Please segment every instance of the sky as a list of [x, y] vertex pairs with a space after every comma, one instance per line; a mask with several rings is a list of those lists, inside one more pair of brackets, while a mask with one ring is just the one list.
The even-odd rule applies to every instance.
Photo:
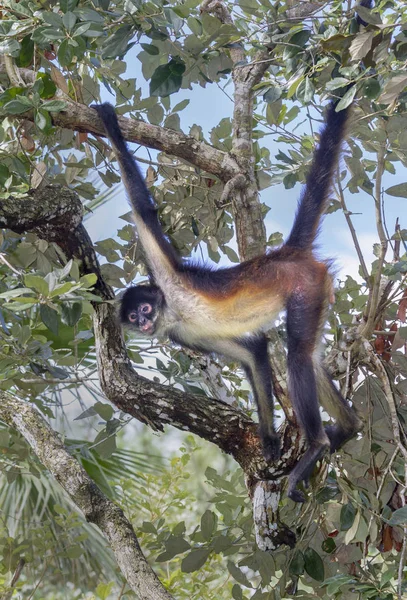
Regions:
[[[182, 90], [170, 97], [172, 106], [186, 98], [190, 100], [189, 104], [180, 114], [182, 131], [187, 134], [194, 123], [201, 125], [207, 139], [212, 128], [218, 124], [221, 118], [232, 115], [233, 107], [231, 101], [216, 84], [208, 84], [206, 88], [196, 85], [193, 90]], [[347, 274], [357, 277], [359, 263], [345, 218], [341, 210], [325, 217], [318, 240], [318, 256], [333, 258], [340, 278]], [[297, 184], [293, 189], [287, 190], [281, 184], [261, 191], [261, 199], [270, 209], [265, 222], [268, 235], [279, 230], [286, 237], [293, 221], [301, 188]], [[374, 201], [366, 192], [361, 191], [357, 194], [346, 193], [345, 199], [349, 211], [355, 213], [352, 218], [368, 269], [374, 257], [372, 249], [378, 238], [375, 226]], [[112, 236], [116, 230], [124, 226], [119, 216], [129, 210], [123, 189], [115, 202], [111, 201], [97, 210], [87, 222], [87, 228], [94, 242]], [[407, 199], [391, 197], [385, 194], [385, 214], [387, 226], [391, 236], [394, 230], [395, 221], [399, 216], [401, 228], [407, 228], [406, 207]], [[127, 70], [123, 77], [136, 77], [138, 86], [143, 88], [143, 97], [148, 97], [148, 86], [141, 73], [141, 63], [136, 57], [138, 50], [136, 45], [126, 56]], [[407, 180], [407, 173], [400, 163], [396, 163], [397, 174], [393, 176], [385, 172], [383, 180], [384, 189]], [[262, 138], [261, 143], [269, 148], [272, 162], [279, 149], [286, 150], [288, 145], [276, 142], [277, 136], [269, 136]], [[102, 100], [115, 103], [115, 99], [102, 85]], [[143, 173], [148, 165], [140, 164]], [[143, 157], [143, 149], [137, 152]], [[228, 85], [228, 94], [233, 89]], [[221, 264], [227, 264], [226, 257]]]

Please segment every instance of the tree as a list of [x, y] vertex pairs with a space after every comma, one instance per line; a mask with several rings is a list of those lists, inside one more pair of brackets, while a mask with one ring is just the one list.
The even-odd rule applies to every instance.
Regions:
[[[236, 4], [219, 0], [133, 0], [124, 2], [63, 0], [52, 5], [10, 0], [2, 3], [1, 42], [1, 156], [0, 253], [1, 419], [7, 426], [0, 437], [8, 486], [15, 486], [28, 468], [35, 477], [43, 477], [42, 464], [63, 487], [77, 508], [106, 535], [128, 588], [143, 598], [225, 598], [340, 597], [388, 599], [406, 592], [407, 512], [407, 452], [405, 420], [407, 273], [406, 231], [398, 220], [393, 234], [386, 226], [384, 201], [389, 196], [407, 198], [407, 183], [394, 183], [384, 190], [383, 177], [406, 165], [406, 8], [400, 1], [379, 1], [373, 10], [352, 7], [337, 1], [310, 3], [241, 0]], [[303, 181], [314, 150], [314, 126], [321, 121], [321, 105], [328, 97], [341, 95], [341, 108], [356, 100], [343, 167], [339, 169], [328, 212], [343, 211], [360, 261], [359, 281], [349, 276], [340, 281], [330, 318], [326, 366], [365, 420], [365, 431], [319, 469], [303, 509], [284, 498], [284, 478], [304, 450], [285, 387], [283, 325], [270, 334], [275, 396], [285, 415], [281, 429], [283, 452], [278, 465], [267, 465], [262, 458], [254, 415], [237, 367], [162, 344], [156, 367], [171, 385], [141, 376], [136, 368], [151, 350], [135, 340], [127, 351], [116, 321], [112, 287], [121, 288], [144, 270], [141, 250], [129, 221], [114, 237], [92, 244], [83, 222], [83, 209], [98, 203], [98, 189], [88, 176], [97, 169], [99, 187], [117, 185], [119, 178], [99, 120], [89, 105], [98, 100], [103, 89], [113, 94], [125, 139], [158, 151], [147, 171], [165, 231], [185, 257], [201, 247], [215, 263], [225, 254], [232, 262], [238, 259], [229, 243], [235, 234], [240, 260], [246, 260], [282, 240], [277, 232], [267, 239], [263, 220], [268, 208], [259, 201], [259, 190], [281, 183], [288, 189]], [[168, 423], [209, 441], [234, 458], [241, 468], [223, 479], [213, 468], [205, 474], [215, 489], [214, 510], [205, 510], [196, 528], [181, 524], [186, 505], [178, 498], [180, 515], [143, 522], [142, 513], [130, 515], [162, 581], [146, 562], [129, 518], [118, 507], [125, 499], [101, 475], [114, 467], [102, 463], [115, 451], [115, 437], [128, 415], [161, 432]], [[98, 416], [103, 423], [94, 442], [99, 459], [85, 442], [64, 444], [46, 420], [61, 412], [60, 390], [92, 387], [89, 377], [96, 364], [102, 392], [111, 404], [99, 398], [80, 417]], [[185, 134], [180, 124], [187, 100], [177, 101], [178, 91], [199, 86], [233, 86], [233, 113], [224, 116], [207, 140], [198, 123]], [[41, 547], [12, 537], [5, 523], [3, 537], [4, 598], [33, 578], [27, 566], [41, 563]], [[348, 204], [351, 194], [363, 194], [375, 207], [377, 240], [373, 265], [366, 264]], [[135, 78], [124, 76], [126, 62], [137, 55], [150, 94], [146, 95]], [[60, 532], [69, 532], [72, 504], [49, 510]], [[80, 534], [64, 559], [73, 560], [84, 551]], [[274, 158], [264, 143], [270, 133], [279, 141], [279, 152]], [[98, 587], [98, 597], [107, 597], [112, 586]], [[271, 188], [264, 196], [271, 205], [277, 197]], [[306, 133], [299, 135], [296, 126], [306, 118]], [[42, 560], [45, 579], [52, 557]], [[30, 597], [41, 589], [43, 574]], [[227, 585], [221, 571], [227, 565]]]

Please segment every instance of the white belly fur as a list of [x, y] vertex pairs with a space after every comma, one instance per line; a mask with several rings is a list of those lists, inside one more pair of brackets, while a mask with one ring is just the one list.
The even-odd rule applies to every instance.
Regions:
[[[167, 333], [174, 332], [176, 337], [191, 343], [199, 341], [199, 338], [231, 338], [243, 336], [249, 333], [254, 333], [271, 327], [281, 310], [282, 304], [281, 298], [277, 297], [272, 299], [269, 295], [255, 299], [251, 298], [246, 299], [242, 298], [235, 302], [227, 300], [213, 304], [201, 296], [188, 294], [187, 299], [180, 289], [176, 285], [172, 293], [166, 296], [167, 305], [165, 318]], [[256, 309], [252, 311], [253, 304], [257, 305]]]

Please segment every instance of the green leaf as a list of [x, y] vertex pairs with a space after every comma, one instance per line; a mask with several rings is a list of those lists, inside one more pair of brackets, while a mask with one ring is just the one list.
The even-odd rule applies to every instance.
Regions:
[[185, 99], [180, 102], [176, 104], [172, 110], [173, 113], [182, 111], [184, 109], [189, 105], [190, 101], [189, 99]]
[[62, 19], [64, 27], [70, 32], [73, 28], [76, 23], [77, 19], [76, 15], [72, 12], [68, 11], [64, 15]]
[[232, 590], [232, 596], [234, 600], [243, 600], [243, 594], [242, 590], [239, 585], [235, 584], [234, 583]]
[[78, 417], [74, 418], [74, 421], [83, 419], [95, 416], [97, 414], [94, 408], [95, 407], [90, 407], [81, 413]]
[[48, 73], [43, 73], [37, 73], [36, 81], [41, 81], [42, 85], [42, 90], [39, 92], [42, 99], [47, 99], [52, 97], [55, 95], [57, 88], [54, 82]]
[[21, 287], [22, 288], [17, 288], [0, 293], [0, 298], [7, 299], [19, 297], [24, 295], [25, 294], [31, 294], [33, 293], [32, 289]]
[[273, 103], [281, 97], [282, 93], [280, 86], [274, 85], [276, 86], [272, 86], [264, 93], [263, 98], [263, 100], [269, 104]]
[[161, 65], [157, 67], [152, 76], [150, 82], [150, 96], [167, 96], [177, 92], [180, 88], [182, 83], [182, 76], [185, 71], [185, 63], [177, 58], [178, 59], [173, 59], [165, 65]]
[[9, 102], [5, 104], [4, 109], [5, 112], [11, 114], [21, 114], [33, 108], [32, 102], [27, 98], [23, 96], [17, 96], [16, 99]]
[[297, 94], [298, 99], [302, 101], [303, 103], [307, 103], [311, 101], [313, 97], [315, 92], [315, 88], [312, 80], [307, 76], [304, 81], [301, 82], [297, 89], [296, 96]]
[[308, 41], [311, 36], [311, 31], [307, 29], [303, 29], [295, 33], [291, 36], [289, 41], [290, 45], [294, 45], [302, 49], [303, 48], [305, 47]]
[[204, 514], [202, 515], [201, 520], [201, 528], [202, 534], [205, 540], [208, 541], [210, 540], [213, 534], [216, 529], [217, 519], [216, 514], [209, 510], [206, 510]]
[[102, 600], [106, 600], [110, 595], [113, 588], [115, 584], [115, 582], [110, 582], [106, 584], [101, 583], [97, 586], [96, 591], [96, 595]]
[[45, 23], [49, 25], [56, 30], [61, 30], [62, 28], [63, 23], [60, 14], [50, 11], [44, 11], [40, 14], [44, 22]]
[[114, 413], [114, 411], [111, 405], [104, 403], [100, 402], [96, 402], [93, 406], [94, 409], [99, 416], [106, 421], [109, 421], [112, 417]]
[[291, 575], [300, 576], [304, 573], [304, 568], [305, 562], [303, 553], [299, 550], [297, 551], [296, 551], [292, 560], [290, 564], [290, 568], [289, 570]]
[[314, 579], [318, 581], [324, 581], [324, 565], [322, 560], [318, 553], [312, 548], [307, 548], [304, 553], [304, 567], [306, 572]]
[[73, 11], [77, 5], [79, 1], [80, 0], [61, 0], [60, 5], [61, 10], [65, 13], [69, 11]]
[[29, 274], [24, 277], [24, 282], [26, 286], [35, 290], [45, 297], [49, 296], [49, 288], [48, 284], [42, 277]]
[[74, 545], [66, 549], [66, 554], [68, 558], [75, 559], [80, 557], [83, 553], [83, 548], [79, 545]]
[[222, 25], [221, 21], [218, 18], [208, 14], [209, 13], [205, 12], [201, 16], [201, 21], [204, 31], [210, 36], [215, 36], [218, 31]]
[[395, 197], [400, 197], [407, 198], [407, 183], [402, 183], [391, 187], [384, 191], [388, 194]]
[[378, 13], [373, 13], [370, 9], [358, 3], [354, 7], [355, 11], [360, 18], [364, 21], [369, 24], [378, 25], [382, 23], [382, 21]]
[[327, 90], [332, 91], [348, 85], [350, 83], [349, 79], [348, 79], [341, 77], [337, 77], [327, 82], [326, 87]]
[[51, 119], [49, 114], [40, 109], [39, 109], [35, 111], [34, 121], [38, 128], [42, 131], [46, 133], [48, 133], [52, 128], [52, 124]]
[[321, 547], [323, 551], [329, 554], [335, 551], [336, 547], [336, 544], [334, 539], [332, 538], [327, 538], [322, 542]]
[[399, 525], [407, 523], [407, 506], [405, 506], [401, 508], [396, 510], [388, 521], [388, 524], [393, 526], [395, 525]]
[[18, 56], [20, 52], [20, 43], [16, 40], [12, 38], [5, 38], [0, 41], [0, 54], [3, 54], [15, 57], [19, 57]]
[[92, 273], [85, 275], [80, 278], [80, 282], [82, 286], [82, 287], [87, 288], [91, 287], [95, 285], [97, 281], [97, 275], [93, 273]]
[[94, 447], [97, 453], [101, 456], [105, 458], [109, 458], [117, 449], [116, 440], [116, 435], [109, 434], [105, 431], [101, 431], [96, 437], [94, 443]]
[[267, 103], [266, 112], [266, 119], [268, 123], [268, 124], [273, 125], [278, 123], [279, 121], [279, 117], [282, 106], [282, 101], [281, 99], [276, 101], [272, 104]]
[[355, 518], [356, 514], [356, 510], [352, 503], [348, 502], [346, 505], [342, 506], [340, 516], [340, 523], [342, 531], [346, 531], [351, 528]]
[[236, 581], [242, 585], [248, 588], [252, 588], [251, 584], [244, 573], [233, 563], [233, 562], [229, 561], [227, 563], [227, 567], [229, 572]]
[[50, 112], [59, 112], [63, 110], [67, 107], [67, 105], [65, 101], [55, 100], [51, 100], [53, 101], [46, 102], [42, 104], [42, 109], [47, 111]]
[[152, 44], [150, 44], [140, 43], [141, 46], [148, 54], [153, 55], [159, 55], [159, 48], [156, 46]]
[[378, 80], [374, 78], [371, 78], [366, 81], [363, 86], [363, 92], [366, 97], [370, 99], [374, 99], [378, 96], [381, 91], [381, 86]]
[[75, 51], [73, 46], [69, 44], [69, 40], [65, 38], [60, 45], [58, 51], [58, 58], [59, 64], [63, 67], [68, 66], [72, 61], [75, 55]]
[[173, 559], [176, 555], [184, 553], [190, 549], [190, 544], [184, 539], [182, 535], [170, 535], [168, 539], [165, 542], [165, 552], [162, 553], [156, 558], [157, 562], [163, 562], [168, 561]]
[[26, 35], [21, 42], [21, 47], [19, 55], [16, 59], [16, 63], [19, 68], [22, 68], [30, 66], [33, 60], [34, 50], [34, 43], [31, 38], [31, 35]]
[[82, 302], [75, 302], [71, 304], [64, 303], [61, 305], [62, 317], [63, 322], [70, 327], [74, 327], [79, 320], [82, 314]]
[[352, 86], [349, 90], [348, 89], [342, 98], [338, 103], [335, 109], [336, 112], [339, 112], [349, 106], [352, 102], [356, 93], [356, 86]]
[[390, 104], [394, 102], [397, 98], [400, 93], [404, 90], [407, 84], [407, 75], [400, 74], [394, 76], [385, 84], [383, 92], [378, 99], [378, 102], [384, 104]]
[[56, 335], [58, 335], [58, 330], [59, 326], [58, 315], [56, 311], [47, 305], [41, 303], [40, 308], [40, 317], [42, 321], [47, 327], [50, 331]]
[[132, 26], [128, 24], [125, 24], [120, 27], [112, 36], [108, 36], [102, 47], [102, 59], [112, 58], [116, 58], [118, 56], [123, 56], [126, 52], [131, 46], [129, 43], [134, 36], [134, 32]]
[[349, 49], [351, 60], [358, 61], [362, 59], [367, 55], [370, 50], [372, 46], [373, 39], [376, 33], [377, 32], [371, 31], [367, 31], [369, 32], [358, 33], [352, 42]]
[[350, 576], [343, 574], [337, 574], [332, 577], [328, 578], [323, 584], [327, 584], [327, 592], [329, 596], [333, 596], [340, 591], [343, 586], [355, 583], [355, 580]]
[[150, 533], [156, 535], [157, 535], [157, 530], [153, 523], [148, 521], [143, 521], [143, 523], [140, 529], [145, 533]]
[[187, 573], [195, 572], [201, 568], [205, 563], [211, 551], [209, 548], [202, 547], [193, 550], [182, 560], [181, 567], [182, 572]]

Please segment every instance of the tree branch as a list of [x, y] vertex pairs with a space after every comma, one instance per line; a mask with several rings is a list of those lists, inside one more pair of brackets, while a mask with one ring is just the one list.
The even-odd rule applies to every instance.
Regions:
[[88, 522], [95, 524], [107, 538], [121, 570], [131, 589], [140, 597], [147, 600], [171, 600], [172, 596], [167, 592], [145, 559], [132, 526], [121, 509], [103, 494], [86, 472], [70, 454], [59, 438], [58, 434], [54, 432], [37, 410], [27, 403], [19, 400], [0, 390], [0, 418], [8, 425], [17, 429], [30, 445], [40, 461], [51, 473], [67, 493], [75, 504], [83, 513]]
[[[230, 53], [233, 63], [234, 100], [232, 146], [232, 154], [240, 166], [240, 170], [247, 180], [243, 189], [238, 185], [232, 185], [233, 190], [232, 201], [239, 255], [243, 261], [265, 252], [266, 234], [254, 169], [252, 138], [253, 124], [253, 86], [260, 80], [270, 63], [268, 50], [260, 51], [254, 63], [248, 63], [246, 53], [242, 43], [234, 43], [230, 49]], [[227, 7], [222, 0], [204, 0], [201, 5], [201, 11], [215, 14], [224, 23], [232, 23], [232, 17]], [[230, 191], [225, 189], [223, 196]]]
[[[223, 181], [227, 181], [240, 173], [240, 168], [232, 156], [207, 144], [181, 132], [150, 124], [136, 119], [118, 116], [118, 120], [124, 136], [127, 141], [137, 143], [178, 157], [208, 172], [218, 176]], [[95, 110], [79, 103], [69, 101], [64, 111], [57, 113], [50, 113], [54, 125], [68, 129], [90, 133], [105, 137], [104, 127]], [[30, 111], [21, 115], [13, 115], [14, 118], [33, 120], [33, 115]]]

